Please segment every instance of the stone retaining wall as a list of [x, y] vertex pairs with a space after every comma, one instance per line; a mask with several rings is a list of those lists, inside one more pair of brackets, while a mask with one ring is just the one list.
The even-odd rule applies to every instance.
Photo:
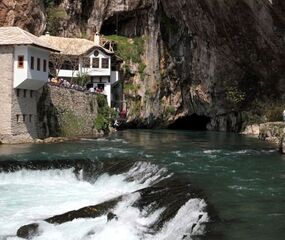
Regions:
[[56, 137], [61, 136], [65, 137], [88, 136], [98, 136], [98, 131], [94, 127], [94, 122], [97, 116], [98, 107], [97, 104], [97, 94], [90, 94], [70, 89], [47, 85], [42, 90], [38, 103], [38, 118], [39, 122], [38, 127], [38, 134], [39, 138]]

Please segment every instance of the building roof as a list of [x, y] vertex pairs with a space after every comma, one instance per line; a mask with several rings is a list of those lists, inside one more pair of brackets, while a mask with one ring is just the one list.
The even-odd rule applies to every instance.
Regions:
[[18, 27], [0, 27], [0, 45], [33, 45], [53, 51], [59, 51], [57, 48], [50, 45], [43, 41], [38, 37]]
[[44, 35], [39, 38], [44, 41], [50, 45], [57, 48], [61, 51], [61, 54], [77, 56], [80, 55], [87, 53], [93, 49], [98, 48], [107, 54], [111, 55], [113, 52], [98, 45], [97, 45], [92, 41], [86, 40], [88, 39], [78, 38], [71, 38], [59, 37], [47, 35]]

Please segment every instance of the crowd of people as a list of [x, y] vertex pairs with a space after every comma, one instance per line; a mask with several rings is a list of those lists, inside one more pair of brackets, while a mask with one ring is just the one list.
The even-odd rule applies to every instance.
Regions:
[[48, 81], [49, 84], [55, 86], [71, 89], [77, 90], [80, 91], [87, 91], [91, 93], [102, 93], [104, 92], [104, 88], [100, 87], [96, 87], [94, 88], [92, 83], [92, 86], [84, 86], [84, 87], [79, 85], [75, 83], [72, 83], [65, 79], [61, 78], [58, 79], [54, 78], [50, 78]]
[[87, 90], [86, 87], [83, 87], [75, 83], [72, 83], [67, 80], [61, 78], [57, 79], [56, 78], [52, 78], [48, 80], [48, 83], [55, 86], [62, 87], [70, 89], [73, 89], [79, 91], [85, 91]]

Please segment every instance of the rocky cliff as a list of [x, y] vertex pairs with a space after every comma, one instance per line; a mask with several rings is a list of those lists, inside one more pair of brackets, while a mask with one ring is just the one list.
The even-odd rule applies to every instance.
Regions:
[[[132, 38], [139, 37], [144, 40], [144, 50], [141, 60], [146, 67], [139, 71], [130, 71], [126, 76], [126, 83], [135, 86], [129, 89], [127, 95], [129, 110], [129, 125], [147, 127], [162, 126], [206, 128], [221, 130], [240, 131], [248, 121], [253, 121], [263, 115], [274, 106], [284, 104], [285, 80], [284, 52], [285, 32], [285, 3], [281, 0], [187, 0], [95, 0], [46, 0], [38, 6], [38, 0], [28, 0], [22, 1], [30, 4], [11, 3], [4, 0], [0, 9], [0, 24], [20, 25], [38, 34], [42, 33], [47, 20], [47, 25], [59, 35], [72, 36], [77, 35], [91, 38], [96, 30], [106, 35], [117, 34]], [[28, 11], [32, 13], [28, 15], [22, 14]], [[18, 16], [13, 18], [7, 16]]]
[[44, 5], [42, 0], [0, 0], [0, 26], [18, 26], [27, 30], [35, 34], [40, 34], [45, 30], [46, 26], [46, 17]]

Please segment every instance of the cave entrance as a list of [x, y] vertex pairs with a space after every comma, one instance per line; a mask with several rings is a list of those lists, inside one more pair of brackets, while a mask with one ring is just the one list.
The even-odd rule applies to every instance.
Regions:
[[147, 22], [145, 16], [147, 12], [147, 10], [136, 10], [138, 11], [120, 12], [119, 12], [112, 16], [107, 19], [105, 19], [101, 26], [100, 33], [104, 35], [119, 35], [129, 37], [138, 37], [143, 35], [144, 34], [144, 30]]
[[207, 130], [207, 125], [210, 121], [211, 119], [208, 117], [203, 115], [193, 114], [189, 116], [182, 117], [175, 121], [174, 123], [169, 126], [169, 129], [190, 130], [200, 131], [204, 131]]

